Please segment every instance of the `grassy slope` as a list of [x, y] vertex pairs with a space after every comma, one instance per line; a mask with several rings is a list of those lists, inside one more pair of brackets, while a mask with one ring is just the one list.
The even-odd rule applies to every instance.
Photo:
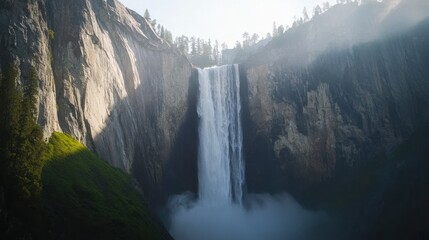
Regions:
[[52, 156], [44, 168], [42, 173], [43, 189], [43, 211], [49, 221], [47, 233], [51, 238], [72, 239], [159, 239], [168, 238], [158, 224], [153, 224], [141, 195], [136, 189], [131, 177], [120, 170], [113, 168], [100, 159], [83, 145], [69, 136], [61, 133], [53, 133], [49, 143], [51, 148]]

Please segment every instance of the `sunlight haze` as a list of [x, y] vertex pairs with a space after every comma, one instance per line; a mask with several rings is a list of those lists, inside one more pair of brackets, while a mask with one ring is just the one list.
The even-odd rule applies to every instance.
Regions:
[[[303, 1], [290, 0], [268, 0], [264, 1], [256, 0], [189, 0], [185, 1], [173, 0], [119, 0], [127, 7], [143, 15], [145, 9], [148, 9], [152, 17], [159, 23], [171, 31], [174, 37], [179, 35], [194, 36], [206, 39], [218, 40], [220, 42], [226, 42], [231, 48], [237, 40], [242, 40], [242, 34], [246, 32], [259, 34], [261, 37], [265, 37], [267, 32], [271, 32], [274, 20], [279, 25], [287, 26], [292, 24], [295, 16], [299, 18], [302, 14], [303, 8], [306, 7], [309, 15], [311, 18], [315, 6], [329, 0], [302, 0]], [[336, 1], [330, 0], [331, 7]]]

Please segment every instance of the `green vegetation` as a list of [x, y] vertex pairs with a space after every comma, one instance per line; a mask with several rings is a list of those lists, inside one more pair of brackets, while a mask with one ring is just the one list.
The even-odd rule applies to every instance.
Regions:
[[[176, 37], [173, 43], [178, 49], [188, 56], [189, 60], [196, 66], [201, 68], [208, 67], [216, 65], [220, 63], [220, 48], [219, 44], [217, 40], [212, 44], [211, 40], [206, 41], [206, 40], [194, 37], [189, 38], [189, 37], [182, 35], [183, 36]], [[223, 50], [227, 47], [225, 43], [222, 46]]]
[[15, 66], [8, 66], [5, 71], [0, 82], [0, 124], [0, 156], [1, 162], [0, 169], [2, 178], [0, 184], [7, 194], [6, 203], [9, 208], [21, 209], [23, 203], [25, 205], [31, 204], [39, 196], [41, 189], [41, 171], [45, 157], [46, 149], [41, 128], [37, 125], [35, 120], [38, 82], [36, 73], [34, 69], [30, 70], [28, 81], [23, 91], [17, 89], [17, 84], [18, 72]]
[[[22, 236], [26, 234], [25, 226], [34, 221], [34, 210], [40, 198], [40, 194], [42, 190], [41, 179], [41, 171], [47, 152], [47, 145], [43, 140], [43, 136], [41, 128], [36, 123], [35, 116], [36, 112], [38, 81], [35, 69], [30, 70], [28, 79], [22, 89], [17, 87], [18, 75], [18, 71], [15, 66], [11, 65], [4, 69], [0, 82], [0, 170], [1, 174], [0, 183], [0, 221], [1, 225], [0, 232], [0, 237], [9, 238], [17, 234]], [[4, 236], [2, 232], [8, 233]]]
[[87, 238], [98, 239], [160, 239], [161, 228], [157, 225], [152, 224], [142, 197], [130, 176], [118, 169], [113, 168], [100, 159], [83, 145], [69, 136], [61, 133], [54, 133], [49, 142], [52, 153], [51, 157], [44, 168], [42, 177], [44, 189], [43, 194], [43, 203], [48, 219], [52, 220], [50, 228], [56, 230], [58, 235], [53, 238], [57, 238], [62, 234], [67, 235], [69, 239], [83, 239]]
[[0, 73], [0, 217], [0, 239], [167, 239], [161, 226], [153, 221], [147, 209], [146, 205], [131, 176], [110, 166], [70, 136], [55, 132], [47, 145], [43, 139], [42, 129], [36, 123], [36, 112], [38, 82], [36, 70], [31, 69], [23, 87], [17, 84], [19, 75], [16, 66], [10, 65]]
[[55, 36], [55, 32], [51, 29], [48, 29], [48, 35], [50, 40], [53, 40]]

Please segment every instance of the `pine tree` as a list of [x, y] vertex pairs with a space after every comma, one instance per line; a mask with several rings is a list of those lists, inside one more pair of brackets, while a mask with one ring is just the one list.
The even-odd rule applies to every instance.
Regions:
[[250, 34], [248, 32], [244, 32], [242, 36], [243, 38], [243, 42], [242, 44], [243, 48], [249, 47], [250, 43]]
[[147, 8], [144, 13], [144, 18], [147, 18], [145, 19], [151, 20], [151, 17], [149, 12]]
[[306, 7], [304, 7], [303, 12], [303, 18], [305, 19], [303, 19], [305, 22], [309, 20], [309, 15], [308, 15]]
[[18, 74], [16, 66], [8, 66], [4, 72], [0, 88], [1, 95], [0, 98], [0, 123], [0, 153], [2, 177], [1, 184], [6, 190], [7, 202], [10, 208], [15, 209], [18, 213], [23, 207], [31, 205], [38, 197], [41, 191], [41, 171], [45, 155], [47, 152], [46, 144], [43, 140], [43, 134], [41, 128], [36, 124], [37, 84], [37, 75], [34, 69], [31, 69], [25, 90], [23, 95], [22, 91], [18, 90], [16, 85]]
[[163, 37], [168, 43], [172, 43], [173, 42], [173, 38], [172, 34], [169, 30], [165, 29]]
[[325, 2], [324, 4], [323, 2], [323, 10], [325, 13], [328, 9], [329, 11], [330, 5], [330, 3], [329, 2]]
[[165, 30], [163, 26], [161, 26], [160, 37], [163, 38], [165, 37]]
[[278, 29], [276, 25], [276, 22], [273, 22], [273, 32], [272, 36], [275, 37], [279, 36], [278, 35]]
[[251, 38], [251, 42], [250, 45], [254, 45], [254, 44], [258, 43], [259, 39], [259, 35], [256, 33], [254, 33]]
[[17, 171], [21, 173], [21, 177], [19, 178], [19, 182], [22, 196], [24, 199], [28, 199], [36, 197], [40, 194], [42, 186], [41, 185], [41, 171], [46, 150], [46, 145], [43, 140], [43, 136], [42, 129], [38, 126], [36, 122], [38, 86], [38, 81], [37, 74], [34, 68], [30, 68], [28, 83], [25, 88], [24, 97], [22, 103], [22, 109], [20, 119], [20, 134], [18, 138], [18, 143], [20, 151], [18, 153], [19, 157], [17, 162], [19, 166], [16, 166]]
[[236, 41], [235, 49], [239, 49], [238, 50], [242, 49], [241, 43], [238, 41]]
[[154, 19], [150, 21], [152, 27], [155, 31], [155, 28], [157, 24], [157, 20], [155, 19]]
[[191, 40], [191, 56], [196, 56], [197, 54], [196, 42], [195, 37], [192, 37]]
[[159, 24], [157, 24], [156, 28], [156, 32], [158, 35], [159, 37], [161, 33], [161, 25]]
[[318, 17], [322, 12], [322, 10], [320, 6], [318, 4], [314, 9], [314, 16], [312, 17]]
[[189, 38], [183, 35], [181, 36], [176, 38], [174, 43], [178, 49], [187, 55], [189, 54]]
[[220, 62], [219, 44], [217, 40], [216, 39], [215, 44], [213, 50], [213, 60], [215, 65], [219, 64]]
[[197, 56], [202, 54], [202, 44], [200, 38], [197, 38], [196, 45], [196, 54]]
[[278, 35], [282, 35], [284, 33], [285, 29], [283, 25], [280, 25], [278, 28]]

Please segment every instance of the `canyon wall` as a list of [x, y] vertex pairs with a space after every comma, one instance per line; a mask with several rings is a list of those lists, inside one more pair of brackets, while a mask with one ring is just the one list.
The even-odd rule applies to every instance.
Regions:
[[[427, 153], [424, 147], [429, 120], [429, 20], [422, 20], [406, 30], [391, 32], [351, 43], [336, 34], [326, 35], [324, 28], [315, 31], [314, 25], [318, 24], [315, 20], [292, 29], [249, 56], [241, 65], [241, 92], [243, 104], [243, 125], [247, 188], [249, 192], [289, 192], [308, 208], [326, 210], [338, 223], [345, 235], [342, 239], [418, 238], [427, 235], [427, 218], [429, 212], [426, 206], [427, 192], [423, 186], [429, 182], [426, 173], [429, 169], [426, 163]], [[329, 46], [317, 41], [319, 37], [328, 39]], [[428, 10], [427, 3], [420, 1], [424, 5], [416, 5]], [[351, 5], [335, 6], [347, 10]], [[388, 25], [392, 22], [388, 19], [380, 25]], [[319, 18], [329, 17], [329, 12]], [[373, 30], [367, 26], [368, 32]]]
[[[247, 184], [249, 192], [288, 191], [303, 199], [320, 194], [329, 186], [342, 180], [362, 177], [362, 169], [374, 169], [393, 154], [395, 148], [428, 122], [428, 29], [429, 23], [421, 21], [427, 16], [429, 3], [421, 0], [402, 1], [391, 0], [380, 2], [373, 2], [359, 6], [355, 3], [334, 6], [323, 14], [292, 29], [242, 56], [240, 69]], [[0, 4], [0, 59], [3, 68], [9, 62], [15, 63], [21, 71], [20, 83], [25, 84], [30, 66], [36, 67], [40, 81], [38, 121], [44, 128], [46, 138], [54, 131], [62, 131], [70, 134], [84, 143], [112, 165], [133, 173], [151, 200], [166, 200], [169, 195], [189, 190], [197, 192], [198, 118], [196, 108], [198, 85], [198, 75], [184, 54], [156, 35], [150, 22], [114, 0], [2, 0]]]
[[[0, 3], [0, 37], [2, 66], [13, 61], [21, 71], [21, 81], [24, 85], [30, 65], [36, 68], [40, 81], [38, 121], [44, 128], [45, 136], [49, 137], [53, 131], [61, 131], [72, 135], [97, 153], [112, 165], [134, 173], [146, 192], [157, 198], [162, 194], [161, 190], [167, 181], [166, 170], [172, 160], [179, 162], [186, 156], [187, 161], [192, 161], [195, 157], [191, 154], [174, 151], [183, 139], [183, 131], [194, 131], [185, 124], [185, 119], [193, 119], [190, 93], [195, 87], [196, 80], [192, 66], [185, 55], [157, 36], [149, 20], [126, 8], [116, 0], [25, 0], [13, 1], [5, 0]], [[167, 178], [174, 182], [174, 176]], [[183, 178], [190, 177], [189, 173]]]
[[[250, 165], [256, 164], [255, 159], [263, 156], [272, 156], [274, 162], [270, 163], [273, 171], [282, 172], [277, 176], [285, 179], [272, 179], [273, 184], [285, 184], [291, 187], [315, 186], [334, 177], [345, 169], [362, 166], [375, 158], [389, 157], [397, 146], [428, 121], [429, 85], [427, 81], [429, 74], [427, 63], [429, 56], [429, 36], [426, 31], [429, 27], [428, 21], [407, 35], [377, 42], [360, 44], [350, 48], [333, 51], [321, 55], [309, 65], [304, 67], [289, 67], [281, 63], [250, 66], [243, 71], [247, 101], [248, 131], [248, 149], [246, 157]], [[257, 151], [264, 151], [259, 157]]]
[[[298, 195], [318, 192], [327, 183], [352, 176], [359, 169], [374, 165], [392, 156], [395, 149], [416, 131], [425, 126], [429, 119], [429, 81], [428, 61], [429, 57], [429, 21], [424, 21], [406, 31], [344, 45], [341, 37], [332, 36], [330, 47], [319, 42], [319, 46], [312, 46], [312, 42], [317, 42], [319, 32], [328, 38], [322, 29], [315, 32], [312, 21], [292, 30], [261, 49], [241, 65], [242, 95], [245, 102], [244, 112], [245, 138], [248, 186], [251, 191], [272, 191], [287, 190]], [[340, 6], [347, 11], [353, 4], [348, 5]], [[392, 20], [388, 19], [379, 25], [385, 25]], [[327, 11], [327, 16], [319, 16], [329, 19], [331, 13]], [[322, 24], [328, 19], [321, 19]]]

